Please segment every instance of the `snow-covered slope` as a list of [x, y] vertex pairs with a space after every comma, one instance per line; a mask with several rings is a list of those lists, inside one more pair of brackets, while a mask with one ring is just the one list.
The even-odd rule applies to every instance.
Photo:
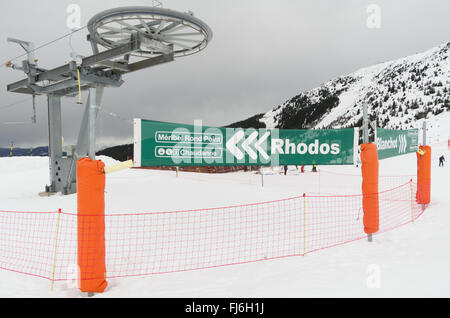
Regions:
[[[233, 266], [143, 277], [110, 279], [107, 292], [96, 297], [319, 297], [450, 297], [450, 276], [448, 272], [450, 257], [447, 251], [450, 238], [450, 223], [448, 187], [450, 172], [448, 166], [439, 168], [436, 159], [443, 154], [448, 157], [447, 143], [432, 144], [432, 203], [423, 215], [413, 223], [375, 236], [374, 242], [370, 244], [362, 240], [302, 256]], [[360, 192], [360, 178], [350, 177], [361, 170], [352, 166], [331, 166], [324, 168], [335, 173], [349, 174], [344, 183], [342, 176], [331, 179], [326, 179], [326, 174], [300, 173], [292, 166], [287, 176], [272, 174], [264, 175], [264, 187], [261, 187], [261, 177], [248, 172], [241, 172], [224, 175], [216, 175], [181, 172], [178, 179], [173, 171], [128, 170], [108, 175], [106, 191], [106, 212], [111, 213], [129, 213], [212, 207], [284, 198], [306, 192], [336, 192], [351, 194]], [[55, 211], [59, 208], [69, 212], [76, 212], [77, 195], [44, 197], [36, 195], [48, 179], [48, 159], [39, 157], [0, 158], [0, 210], [45, 211]], [[51, 281], [0, 269], [0, 297], [84, 297], [73, 281], [63, 281], [55, 283], [54, 292], [50, 290]], [[380, 161], [380, 175], [397, 175], [414, 174], [416, 170], [415, 153]], [[109, 158], [100, 157], [107, 165], [115, 162]], [[374, 275], [379, 278], [379, 285], [372, 284]]]
[[[445, 123], [450, 124], [448, 114], [450, 110], [450, 42], [421, 53], [361, 69], [353, 73], [333, 79], [316, 88], [298, 95], [278, 106], [265, 114], [257, 115], [257, 119], [268, 128], [300, 129], [305, 128], [335, 128], [359, 126], [362, 120], [362, 104], [367, 103], [369, 107], [369, 115], [372, 120], [377, 122], [378, 127], [398, 129], [421, 127], [423, 119], [427, 119], [427, 123], [431, 133], [430, 137], [436, 138], [442, 134], [442, 140], [448, 137], [446, 133], [437, 128]], [[253, 116], [251, 122], [256, 122]]]

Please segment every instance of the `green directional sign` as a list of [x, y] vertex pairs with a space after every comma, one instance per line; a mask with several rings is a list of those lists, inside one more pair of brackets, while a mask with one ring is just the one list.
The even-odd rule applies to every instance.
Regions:
[[377, 143], [378, 155], [379, 159], [383, 159], [401, 155], [418, 151], [418, 136], [419, 132], [418, 129], [402, 130], [396, 130], [377, 128], [376, 145]]
[[134, 119], [134, 156], [135, 166], [208, 166], [253, 165], [351, 165], [354, 161], [354, 148], [355, 134], [354, 129], [316, 130], [245, 129], [239, 128], [220, 128], [203, 126], [200, 121], [192, 125], [168, 123], [141, 119]]

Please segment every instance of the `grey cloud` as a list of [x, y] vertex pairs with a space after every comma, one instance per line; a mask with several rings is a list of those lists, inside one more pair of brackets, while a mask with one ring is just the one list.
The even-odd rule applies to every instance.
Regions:
[[[131, 141], [132, 125], [107, 113], [113, 113], [127, 119], [138, 117], [159, 120], [190, 123], [195, 119], [202, 119], [205, 125], [225, 125], [268, 110], [304, 90], [310, 89], [334, 77], [352, 72], [359, 68], [423, 51], [449, 40], [450, 23], [447, 16], [450, 8], [449, 1], [381, 0], [377, 1], [353, 0], [305, 1], [283, 0], [278, 1], [256, 0], [169, 0], [163, 1], [164, 7], [182, 11], [193, 10], [196, 16], [208, 23], [214, 32], [214, 37], [209, 47], [199, 54], [179, 59], [172, 63], [159, 66], [126, 76], [123, 88], [106, 90], [99, 129], [99, 145]], [[122, 1], [54, 0], [42, 1], [17, 0], [13, 2], [1, 1], [0, 55], [2, 62], [23, 52], [18, 47], [6, 43], [6, 37], [11, 36], [34, 41], [38, 46], [68, 32], [65, 23], [67, 6], [71, 3], [78, 3], [82, 9], [82, 19], [84, 24], [97, 12], [113, 7], [127, 5], [149, 5], [152, 1]], [[38, 125], [0, 125], [0, 146], [8, 146], [12, 140], [19, 145], [43, 145], [47, 143], [46, 98], [38, 97]], [[23, 78], [23, 74], [1, 67], [0, 72], [0, 121], [27, 121], [31, 115], [31, 102], [3, 110], [1, 106], [25, 98], [18, 94], [7, 93], [5, 87], [7, 83]], [[63, 99], [64, 135], [67, 143], [74, 143], [81, 118], [81, 109], [76, 104], [76, 99]], [[42, 67], [53, 67], [64, 63], [70, 52], [68, 38], [35, 53]], [[382, 24], [380, 29], [367, 29], [366, 24], [366, 8], [369, 3], [378, 3], [382, 10]], [[71, 37], [72, 45], [80, 54], [89, 55], [91, 50], [85, 39], [86, 31]]]

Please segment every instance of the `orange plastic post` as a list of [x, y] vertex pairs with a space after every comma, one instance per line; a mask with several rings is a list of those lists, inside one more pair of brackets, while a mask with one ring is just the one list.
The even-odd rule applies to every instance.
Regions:
[[104, 163], [101, 161], [94, 161], [86, 157], [77, 161], [77, 178], [78, 230], [78, 262], [80, 273], [80, 289], [82, 292], [101, 293], [106, 289], [107, 283], [105, 278], [106, 274], [105, 253], [105, 230], [104, 211], [105, 205], [104, 196], [105, 184]]
[[431, 195], [431, 146], [419, 146], [419, 151], [416, 153], [417, 157], [417, 188], [416, 199], [418, 204], [429, 204]]
[[369, 234], [376, 233], [379, 229], [379, 208], [378, 185], [378, 166], [379, 168], [377, 149], [376, 144], [372, 143], [366, 143], [361, 145], [362, 179], [363, 207], [364, 214], [363, 219], [364, 229], [365, 233]]

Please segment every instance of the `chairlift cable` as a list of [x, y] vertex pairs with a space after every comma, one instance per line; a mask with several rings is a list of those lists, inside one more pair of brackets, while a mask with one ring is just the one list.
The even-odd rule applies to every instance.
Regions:
[[26, 99], [17, 101], [10, 104], [4, 105], [5, 106], [0, 106], [0, 110], [6, 109], [23, 103], [31, 101], [30, 100], [30, 98], [28, 98]]
[[0, 67], [5, 66], [9, 63], [22, 57], [27, 56], [27, 54], [35, 52], [38, 50], [50, 45], [56, 42], [74, 34], [88, 27], [88, 25], [86, 25], [82, 27], [64, 35], [57, 38], [49, 42], [43, 44], [30, 51], [17, 56], [11, 59], [9, 59], [0, 65]]

